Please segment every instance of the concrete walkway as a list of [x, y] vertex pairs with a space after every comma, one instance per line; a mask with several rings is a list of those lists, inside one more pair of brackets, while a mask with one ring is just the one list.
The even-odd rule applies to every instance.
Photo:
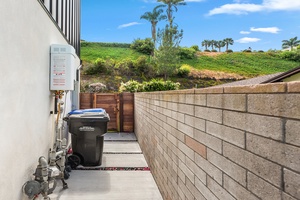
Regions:
[[162, 200], [162, 197], [153, 178], [134, 134], [132, 133], [108, 133], [105, 135], [104, 148], [104, 152], [101, 166], [95, 167], [87, 167], [79, 166], [79, 170], [73, 170], [70, 177], [67, 181], [69, 188], [63, 191], [60, 181], [53, 194], [49, 195], [52, 200], [132, 200]]

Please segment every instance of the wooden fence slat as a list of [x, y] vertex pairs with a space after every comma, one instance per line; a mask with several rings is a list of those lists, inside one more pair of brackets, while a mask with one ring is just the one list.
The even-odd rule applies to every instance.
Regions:
[[106, 110], [110, 117], [110, 120], [108, 124], [108, 130], [114, 130], [128, 132], [134, 132], [134, 93], [119, 93], [121, 94], [115, 93], [80, 93], [80, 109], [95, 108], [102, 108]]

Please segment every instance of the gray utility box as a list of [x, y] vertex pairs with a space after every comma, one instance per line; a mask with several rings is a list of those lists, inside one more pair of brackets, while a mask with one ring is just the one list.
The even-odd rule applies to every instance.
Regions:
[[104, 140], [104, 135], [107, 131], [107, 125], [110, 119], [109, 116], [104, 109], [98, 108], [97, 109], [93, 109], [75, 110], [69, 113], [68, 120], [69, 132], [71, 133], [72, 145], [73, 154], [79, 156], [80, 160], [80, 164], [84, 166], [99, 166], [102, 164], [102, 160]]

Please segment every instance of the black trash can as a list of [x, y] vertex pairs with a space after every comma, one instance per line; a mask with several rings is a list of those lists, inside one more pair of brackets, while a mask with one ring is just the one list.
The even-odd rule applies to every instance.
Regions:
[[73, 154], [79, 156], [80, 160], [80, 164], [84, 166], [99, 166], [102, 164], [102, 160], [104, 140], [104, 135], [107, 131], [107, 125], [110, 119], [109, 116], [104, 109], [97, 108], [94, 109], [75, 110], [69, 113], [68, 120], [68, 125], [70, 134], [71, 132], [72, 146]]

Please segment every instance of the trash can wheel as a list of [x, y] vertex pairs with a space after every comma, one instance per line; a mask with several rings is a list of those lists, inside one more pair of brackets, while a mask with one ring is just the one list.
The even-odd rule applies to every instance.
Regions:
[[70, 174], [65, 168], [64, 173], [64, 178], [65, 180], [69, 179], [70, 175]]
[[81, 165], [81, 158], [77, 155], [73, 154], [68, 157], [68, 162], [70, 166], [72, 169], [76, 169], [76, 168], [80, 163]]

